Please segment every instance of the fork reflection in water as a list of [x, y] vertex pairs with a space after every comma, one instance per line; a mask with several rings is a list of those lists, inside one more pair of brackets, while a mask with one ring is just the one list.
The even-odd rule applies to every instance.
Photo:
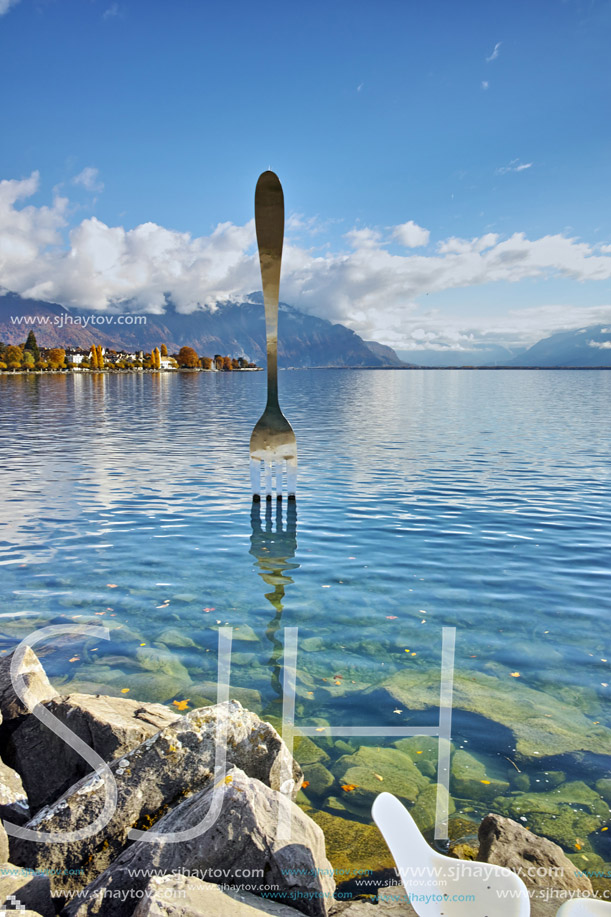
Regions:
[[297, 548], [297, 511], [296, 502], [289, 502], [286, 506], [286, 526], [283, 520], [283, 503], [276, 503], [273, 512], [271, 503], [265, 503], [264, 525], [261, 516], [261, 503], [253, 503], [251, 510], [251, 524], [252, 528], [250, 554], [255, 557], [255, 567], [266, 585], [273, 587], [272, 591], [265, 593], [265, 597], [273, 607], [275, 612], [266, 629], [266, 635], [272, 645], [272, 654], [269, 661], [272, 668], [272, 687], [279, 697], [282, 693], [281, 682], [281, 661], [284, 650], [283, 643], [278, 636], [284, 604], [285, 587], [295, 582], [287, 571], [297, 570], [301, 564], [294, 561]]

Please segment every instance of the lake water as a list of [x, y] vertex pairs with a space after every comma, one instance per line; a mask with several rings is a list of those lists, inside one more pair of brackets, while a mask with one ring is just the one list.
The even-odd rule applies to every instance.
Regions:
[[[259, 373], [0, 377], [1, 568], [0, 649], [6, 650], [43, 623], [104, 623], [112, 629], [112, 640], [70, 637], [36, 647], [57, 689], [95, 691], [191, 707], [215, 700], [218, 626], [233, 626], [232, 694], [277, 724], [282, 705], [281, 677], [284, 627], [299, 628], [297, 726], [433, 725], [438, 714], [429, 701], [439, 677], [442, 626], [456, 627], [457, 706], [452, 727], [457, 769], [451, 789], [458, 817], [475, 822], [494, 807], [551, 836], [589, 867], [611, 860], [609, 823], [610, 669], [611, 373], [580, 371], [308, 371], [281, 373], [281, 405], [296, 431], [300, 460], [297, 507], [273, 506], [250, 504], [248, 438], [264, 404], [265, 374]], [[404, 754], [430, 782], [434, 740], [321, 740], [300, 745], [309, 786], [300, 798], [317, 809], [366, 823], [373, 786], [398, 792]]]

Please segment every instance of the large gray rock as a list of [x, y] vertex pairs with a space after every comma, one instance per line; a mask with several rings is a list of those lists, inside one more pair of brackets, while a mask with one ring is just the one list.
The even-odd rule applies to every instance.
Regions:
[[49, 878], [44, 875], [34, 875], [32, 870], [22, 869], [11, 864], [6, 864], [0, 871], [0, 914], [4, 904], [9, 912], [17, 910], [22, 914], [27, 913], [18, 906], [23, 906], [30, 912], [35, 912], [43, 917], [55, 917], [56, 911], [51, 895]]
[[299, 912], [283, 903], [269, 899], [262, 899], [242, 890], [226, 889], [192, 876], [175, 874], [152, 877], [144, 892], [143, 897], [133, 913], [133, 917], [216, 917], [260, 917], [263, 913], [274, 917], [298, 917]]
[[8, 862], [9, 856], [9, 850], [8, 837], [4, 828], [0, 821], [0, 865]]
[[12, 729], [19, 718], [29, 713], [37, 703], [43, 703], [55, 697], [57, 693], [50, 683], [38, 658], [30, 647], [26, 647], [24, 657], [18, 673], [25, 675], [25, 686], [27, 690], [26, 703], [22, 702], [15, 692], [11, 681], [10, 668], [14, 652], [5, 657], [0, 658], [0, 712], [2, 716], [3, 728]]
[[28, 821], [30, 817], [30, 811], [27, 797], [25, 793], [20, 775], [0, 759], [0, 818], [4, 818], [16, 824], [22, 824]]
[[[63, 912], [68, 917], [131, 917], [134, 901], [153, 876], [184, 870], [204, 876], [221, 876], [226, 884], [246, 885], [255, 894], [274, 892], [274, 900], [287, 900], [298, 910], [312, 917], [325, 917], [334, 899], [333, 869], [326, 857], [323, 831], [290, 800], [234, 767], [216, 789], [222, 794], [219, 816], [207, 831], [190, 839], [164, 843], [141, 840], [126, 849], [80, 896], [67, 904]], [[211, 807], [215, 787], [211, 785], [181, 803], [158, 822], [155, 830], [164, 833], [183, 832], [201, 823]], [[291, 817], [290, 841], [279, 840], [278, 825], [281, 805], [289, 806]]]
[[483, 819], [478, 832], [480, 843], [478, 860], [506, 867], [517, 873], [530, 889], [553, 888], [592, 895], [592, 885], [589, 878], [581, 873], [556, 843], [538, 836], [511, 819], [494, 814], [489, 814]]
[[[124, 755], [166, 726], [177, 721], [181, 715], [160, 704], [147, 704], [132, 700], [101, 695], [71, 694], [64, 697], [58, 697], [44, 704], [47, 710], [70, 729], [106, 762]], [[11, 763], [21, 775], [32, 812], [36, 813], [42, 807], [51, 803], [83, 776], [92, 771], [83, 757], [33, 715], [25, 718], [12, 735], [7, 746]]]
[[[109, 765], [117, 785], [117, 806], [108, 824], [94, 836], [67, 843], [49, 841], [44, 843], [12, 837], [10, 843], [11, 859], [18, 864], [52, 870], [52, 887], [57, 894], [82, 888], [103, 871], [124, 846], [131, 828], [147, 829], [173, 805], [189, 794], [203, 788], [211, 779], [214, 771], [217, 725], [220, 733], [226, 732], [227, 766], [234, 765], [276, 790], [286, 783], [286, 791], [296, 793], [301, 785], [302, 774], [275, 729], [235, 701], [192, 711]], [[103, 810], [105, 799], [104, 781], [98, 773], [80, 780], [53, 805], [40, 811], [25, 827], [55, 833], [79, 830], [93, 823]], [[82, 874], [65, 875], [82, 867]]]

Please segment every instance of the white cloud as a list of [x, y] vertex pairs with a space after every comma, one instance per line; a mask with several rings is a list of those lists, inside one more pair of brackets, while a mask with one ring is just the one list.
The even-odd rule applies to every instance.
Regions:
[[498, 58], [502, 42], [497, 42], [494, 47], [493, 51], [489, 56], [485, 58], [486, 62], [491, 62]]
[[[545, 334], [564, 328], [611, 322], [611, 307], [553, 306], [515, 310], [503, 316], [494, 304], [481, 320], [452, 319], [446, 312], [428, 310], [426, 294], [496, 283], [518, 283], [523, 280], [565, 277], [584, 282], [611, 279], [611, 253], [559, 233], [529, 240], [523, 232], [503, 238], [493, 232], [469, 239], [453, 237], [438, 241], [434, 253], [410, 250], [429, 241], [429, 232], [411, 221], [386, 229], [358, 227], [345, 234], [346, 245], [340, 250], [306, 248], [287, 237], [284, 247], [281, 297], [303, 310], [345, 324], [364, 336], [406, 349], [418, 328], [426, 340], [458, 347], [492, 334], [531, 343]], [[46, 299], [81, 308], [114, 309], [120, 302], [137, 311], [163, 312], [168, 295], [182, 312], [229, 299], [237, 300], [261, 286], [253, 220], [242, 226], [221, 222], [210, 235], [198, 238], [148, 222], [131, 229], [108, 225], [95, 218], [85, 219], [65, 236], [68, 201], [58, 196], [51, 206], [24, 206], [23, 201], [38, 191], [38, 173], [25, 180], [0, 182], [0, 275], [4, 287], [30, 297]], [[387, 249], [402, 236], [407, 250], [396, 255]], [[297, 215], [292, 224], [310, 222]]]
[[534, 164], [532, 162], [526, 163], [520, 163], [519, 159], [515, 158], [508, 165], [496, 169], [495, 174], [503, 175], [512, 172], [521, 172], [531, 168]]
[[0, 16], [6, 14], [12, 6], [16, 5], [20, 0], [0, 0]]
[[99, 169], [92, 167], [85, 167], [79, 174], [72, 179], [73, 184], [82, 186], [87, 190], [94, 192], [101, 192], [104, 188], [104, 184], [99, 179]]
[[103, 19], [109, 19], [114, 18], [120, 15], [120, 8], [118, 3], [114, 2], [103, 12]]
[[412, 221], [409, 221], [394, 227], [392, 234], [393, 238], [395, 238], [403, 245], [408, 248], [413, 248], [425, 246], [429, 243], [430, 231], [423, 228]]
[[611, 349], [611, 341], [607, 341], [601, 342], [593, 340], [588, 341], [588, 346], [601, 349]]
[[489, 87], [489, 82], [484, 80], [484, 81], [481, 82], [481, 86], [483, 90], [487, 90]]
[[364, 84], [362, 81], [357, 87], [357, 92], [361, 92], [364, 86]]

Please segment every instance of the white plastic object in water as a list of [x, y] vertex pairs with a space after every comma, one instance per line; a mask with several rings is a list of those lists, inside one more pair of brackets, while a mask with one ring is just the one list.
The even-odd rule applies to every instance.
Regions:
[[372, 815], [386, 842], [394, 859], [411, 906], [419, 917], [530, 917], [530, 901], [527, 889], [521, 878], [509, 869], [492, 864], [460, 860], [439, 854], [429, 846], [409, 812], [395, 796], [383, 792], [374, 801]]
[[611, 917], [611, 904], [597, 899], [589, 898], [576, 898], [564, 903], [557, 912], [557, 917]]

